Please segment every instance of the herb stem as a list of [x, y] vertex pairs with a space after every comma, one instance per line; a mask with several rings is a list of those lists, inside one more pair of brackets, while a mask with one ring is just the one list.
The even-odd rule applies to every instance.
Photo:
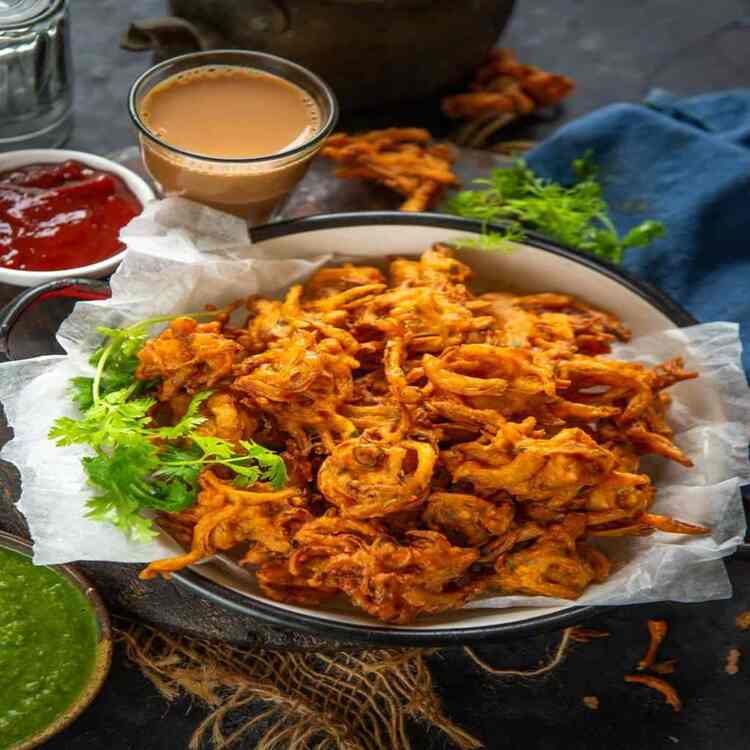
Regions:
[[105, 365], [114, 347], [114, 339], [111, 339], [110, 341], [104, 349], [98, 361], [93, 381], [92, 388], [93, 403], [98, 404], [100, 400], [100, 384]]

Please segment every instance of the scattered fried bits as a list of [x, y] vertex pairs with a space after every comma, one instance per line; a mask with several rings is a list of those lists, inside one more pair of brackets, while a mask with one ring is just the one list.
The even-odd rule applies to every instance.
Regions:
[[570, 635], [571, 640], [580, 643], [588, 643], [595, 639], [606, 638], [610, 636], [609, 630], [598, 629], [582, 627], [572, 627]]
[[583, 696], [582, 701], [589, 709], [594, 710], [598, 710], [600, 705], [598, 697], [594, 696]]
[[[418, 257], [392, 259], [387, 269], [349, 265], [319, 269], [304, 285], [293, 285], [283, 300], [251, 297], [246, 301], [247, 319], [233, 323], [228, 317], [203, 325], [181, 317], [141, 348], [136, 376], [155, 397], [154, 418], [169, 426], [183, 417], [196, 389], [211, 388], [214, 393], [199, 406], [201, 440], [252, 441], [262, 450], [283, 451], [286, 482], [255, 481], [240, 487], [225, 466], [208, 463], [196, 479], [197, 503], [180, 511], [160, 514], [159, 521], [187, 551], [175, 558], [152, 562], [140, 576], [168, 575], [220, 552], [253, 570], [264, 594], [278, 601], [314, 607], [338, 595], [379, 620], [401, 624], [461, 606], [489, 592], [576, 599], [591, 585], [608, 579], [610, 563], [591, 538], [649, 531], [655, 522], [681, 534], [693, 528], [648, 512], [657, 494], [649, 476], [639, 470], [642, 455], [651, 452], [678, 460], [681, 454], [671, 441], [663, 389], [692, 375], [676, 360], [654, 368], [601, 356], [630, 334], [615, 317], [564, 294], [474, 293], [470, 286], [472, 272], [448, 246], [437, 244]], [[590, 629], [579, 629], [578, 640], [606, 635]]]
[[398, 193], [406, 198], [399, 210], [410, 212], [424, 211], [436, 205], [447, 187], [458, 185], [458, 181], [451, 168], [456, 156], [455, 150], [448, 144], [433, 144], [431, 135], [427, 130], [416, 128], [389, 128], [356, 135], [342, 133], [332, 134], [321, 151], [322, 155], [342, 165], [336, 172], [336, 176], [342, 178], [360, 178], [378, 183]]
[[542, 108], [557, 104], [571, 93], [575, 83], [566, 76], [547, 72], [536, 67], [519, 63], [513, 52], [506, 49], [493, 49], [490, 54], [486, 64], [478, 70], [470, 88], [470, 92], [444, 98], [442, 104], [443, 113], [453, 119], [466, 119], [470, 122], [460, 130], [456, 139], [457, 144], [480, 148], [497, 131], [514, 120]]
[[725, 672], [730, 675], [735, 675], [740, 671], [739, 666], [741, 655], [740, 649], [736, 648], [731, 648], [727, 655], [725, 668]]
[[655, 663], [650, 667], [650, 671], [659, 674], [670, 674], [674, 673], [676, 667], [677, 659], [669, 659], [659, 662]]
[[668, 627], [666, 622], [662, 620], [648, 620], [647, 625], [650, 636], [650, 642], [646, 654], [639, 662], [637, 668], [640, 671], [651, 668], [654, 663], [657, 651], [660, 645], [666, 636], [668, 631]]
[[750, 630], [750, 610], [741, 613], [736, 616], [735, 620], [735, 624], [738, 629], [743, 630]]
[[675, 712], [681, 711], [682, 707], [682, 703], [674, 687], [661, 678], [650, 675], [631, 675], [624, 676], [625, 683], [633, 683], [642, 684], [660, 692], [664, 697], [666, 702], [672, 707]]

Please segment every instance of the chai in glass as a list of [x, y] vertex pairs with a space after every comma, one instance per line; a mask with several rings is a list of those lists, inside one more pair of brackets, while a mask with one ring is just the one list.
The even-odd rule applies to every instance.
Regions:
[[271, 72], [245, 65], [207, 64], [181, 70], [158, 81], [142, 95], [136, 106], [136, 123], [141, 129], [141, 150], [146, 167], [164, 194], [183, 196], [244, 218], [252, 225], [266, 221], [304, 175], [312, 157], [320, 147], [335, 118], [335, 100], [329, 113], [325, 113], [310, 93], [295, 83]]

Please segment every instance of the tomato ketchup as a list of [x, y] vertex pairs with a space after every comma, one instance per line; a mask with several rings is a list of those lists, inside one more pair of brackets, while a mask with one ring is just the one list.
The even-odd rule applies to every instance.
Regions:
[[72, 160], [55, 164], [35, 164], [0, 173], [0, 266], [17, 270], [38, 271], [60, 270], [84, 266], [101, 261], [121, 251], [124, 247], [118, 238], [120, 229], [142, 211], [142, 205], [123, 180], [112, 174]]

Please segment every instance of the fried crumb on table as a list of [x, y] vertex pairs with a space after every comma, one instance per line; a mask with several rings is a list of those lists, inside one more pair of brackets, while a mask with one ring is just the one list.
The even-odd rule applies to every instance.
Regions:
[[666, 636], [668, 631], [668, 626], [666, 621], [649, 619], [647, 625], [650, 637], [650, 642], [647, 650], [644, 656], [639, 662], [637, 666], [638, 671], [649, 669], [653, 666], [658, 648]]
[[725, 668], [725, 672], [730, 675], [735, 675], [740, 671], [740, 667], [739, 667], [741, 655], [741, 650], [735, 647], [730, 649], [727, 654]]
[[682, 708], [682, 702], [675, 688], [663, 679], [652, 675], [626, 675], [624, 679], [626, 683], [637, 683], [651, 688], [659, 692], [663, 695], [665, 701], [672, 707], [675, 712], [680, 712]]
[[599, 698], [595, 696], [584, 696], [582, 699], [583, 704], [590, 709], [595, 711], [599, 709], [600, 703]]
[[738, 629], [743, 630], [750, 630], [750, 610], [739, 613], [735, 618], [735, 624]]
[[[598, 545], [599, 538], [665, 533], [700, 534], [707, 530], [650, 512], [657, 491], [639, 464], [648, 453], [686, 465], [667, 422], [666, 388], [694, 376], [676, 359], [655, 368], [610, 358], [612, 342], [630, 338], [626, 327], [610, 314], [565, 294], [473, 293], [472, 272], [448, 246], [437, 244], [418, 257], [392, 259], [387, 270], [350, 264], [318, 270], [304, 285], [293, 285], [283, 299], [248, 298], [244, 323], [231, 324], [228, 317], [203, 325], [183, 316], [143, 346], [137, 372], [167, 424], [180, 419], [196, 391], [214, 391], [200, 406], [201, 433], [237, 443], [251, 440], [283, 454], [289, 480], [281, 490], [264, 481], [238, 488], [224, 467], [207, 466], [200, 475], [197, 503], [183, 511], [161, 514], [161, 523], [186, 550], [183, 555], [150, 563], [140, 577], [165, 576], [221, 552], [253, 571], [266, 597], [313, 608], [337, 596], [381, 621], [404, 624], [423, 616], [458, 608], [482, 595], [543, 595], [572, 600], [610, 575], [610, 562]], [[577, 641], [607, 635], [579, 627]], [[655, 645], [647, 663], [654, 666]]]
[[572, 641], [585, 644], [597, 639], [606, 638], [610, 636], [610, 632], [602, 629], [588, 628], [586, 627], [576, 626], [571, 628], [570, 637]]

